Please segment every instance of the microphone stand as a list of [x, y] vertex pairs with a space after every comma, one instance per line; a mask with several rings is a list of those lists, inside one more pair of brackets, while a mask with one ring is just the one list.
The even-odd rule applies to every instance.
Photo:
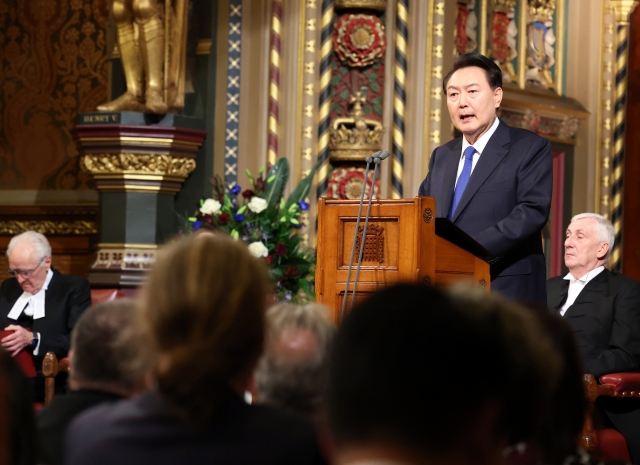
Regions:
[[374, 169], [372, 185], [370, 189], [367, 210], [360, 248], [358, 261], [356, 267], [356, 274], [354, 282], [350, 306], [350, 312], [352, 309], [354, 304], [357, 285], [361, 268], [361, 265], [366, 236], [372, 201], [374, 184], [378, 168], [382, 160], [386, 159], [391, 154], [387, 151], [384, 151], [379, 157], [374, 159], [375, 164]]
[[[365, 189], [370, 165], [374, 160], [378, 160], [383, 152], [379, 151], [368, 157], [365, 160], [367, 164], [364, 176], [364, 181], [359, 206], [354, 236], [352, 244], [351, 253], [347, 276], [345, 294], [343, 299], [341, 312], [339, 321], [341, 322], [344, 316], [346, 304], [348, 297], [349, 289], [349, 285], [353, 264], [353, 260], [355, 253], [355, 249], [361, 217], [364, 200]], [[375, 179], [375, 169], [377, 169], [379, 162], [375, 164], [374, 173], [374, 181]], [[363, 241], [364, 239], [364, 233], [363, 235]]]

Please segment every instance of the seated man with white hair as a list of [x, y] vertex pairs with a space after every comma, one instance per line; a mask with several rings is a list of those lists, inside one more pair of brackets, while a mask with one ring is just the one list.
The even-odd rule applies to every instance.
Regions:
[[[636, 371], [640, 370], [640, 282], [618, 273], [611, 272], [605, 268], [615, 241], [615, 231], [609, 220], [595, 213], [583, 213], [573, 217], [566, 231], [565, 250], [565, 263], [570, 272], [566, 276], [549, 279], [547, 283], [548, 307], [565, 318], [573, 328], [577, 345], [582, 355], [585, 372], [593, 374], [596, 379], [605, 374], [619, 372]], [[640, 399], [599, 398], [598, 403], [610, 421], [626, 437], [633, 463], [640, 463]]]
[[54, 352], [59, 358], [67, 355], [70, 344], [70, 334], [77, 319], [91, 304], [91, 298], [89, 282], [82, 278], [64, 275], [52, 268], [51, 248], [45, 236], [33, 231], [27, 231], [12, 238], [7, 249], [9, 272], [14, 277], [4, 281], [0, 287], [0, 327], [14, 332], [0, 341], [3, 348], [14, 356], [25, 348], [32, 348], [36, 373], [36, 400], [42, 400], [44, 393], [44, 383], [41, 372], [43, 357], [50, 351]]

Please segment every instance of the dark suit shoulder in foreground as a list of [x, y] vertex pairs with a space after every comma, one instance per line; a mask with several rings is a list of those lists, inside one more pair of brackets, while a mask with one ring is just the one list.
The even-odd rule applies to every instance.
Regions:
[[36, 413], [36, 417], [38, 433], [38, 463], [54, 465], [63, 463], [63, 448], [65, 432], [69, 424], [78, 414], [99, 404], [106, 402], [111, 402], [122, 399], [121, 396], [100, 391], [84, 390], [74, 390], [65, 395], [55, 396], [51, 403]]
[[314, 428], [303, 418], [285, 413], [263, 406], [251, 406], [244, 403], [237, 395], [230, 393], [224, 399], [216, 418], [202, 428], [188, 427], [172, 415], [166, 402], [157, 391], [153, 391], [112, 406], [98, 407], [78, 417], [69, 428], [67, 436], [67, 465], [131, 464], [150, 463], [157, 465], [191, 463], [242, 464], [326, 464], [320, 452]]

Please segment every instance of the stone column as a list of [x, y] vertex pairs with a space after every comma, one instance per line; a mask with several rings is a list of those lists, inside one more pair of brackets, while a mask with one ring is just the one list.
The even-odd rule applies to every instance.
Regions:
[[187, 177], [196, 168], [195, 157], [206, 136], [203, 120], [176, 115], [157, 116], [134, 112], [115, 113], [87, 113], [79, 115], [79, 121], [75, 128], [77, 141], [82, 155], [81, 167], [93, 176], [100, 195], [99, 231], [100, 235], [96, 260], [88, 276], [93, 287], [136, 287], [143, 281], [145, 271], [154, 262], [157, 246], [168, 241], [176, 234], [178, 219], [174, 206], [174, 197]]

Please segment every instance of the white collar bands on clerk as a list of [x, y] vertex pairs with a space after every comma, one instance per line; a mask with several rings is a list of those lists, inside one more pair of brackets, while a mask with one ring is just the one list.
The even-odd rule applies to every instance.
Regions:
[[35, 295], [25, 291], [17, 300], [8, 315], [7, 315], [9, 319], [17, 320], [21, 313], [24, 311], [26, 315], [31, 316], [35, 319], [43, 318], [45, 315], [45, 293], [53, 276], [53, 271], [49, 269], [44, 283], [41, 289]]

